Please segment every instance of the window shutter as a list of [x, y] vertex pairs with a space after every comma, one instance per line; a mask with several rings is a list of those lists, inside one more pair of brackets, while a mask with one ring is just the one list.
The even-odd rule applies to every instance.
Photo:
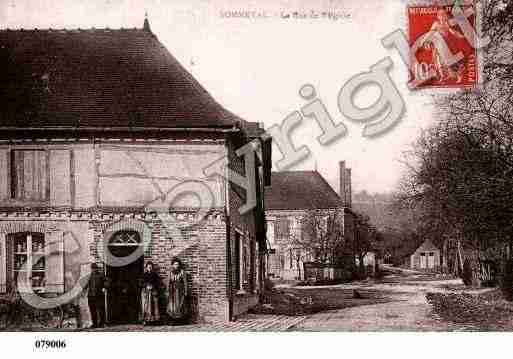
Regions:
[[13, 271], [14, 267], [14, 259], [13, 252], [14, 254], [13, 234], [5, 234], [3, 244], [4, 242], [5, 259], [6, 263], [5, 267], [6, 279], [6, 292], [10, 292], [14, 287], [14, 275]]
[[6, 150], [0, 150], [0, 199], [6, 199], [10, 198], [10, 190], [9, 186], [10, 182], [9, 173], [9, 152]]
[[241, 252], [240, 254], [241, 248], [241, 235], [237, 232], [235, 232], [234, 244], [233, 249], [233, 287], [237, 290], [241, 289], [240, 283], [241, 281]]
[[24, 191], [23, 186], [23, 180], [24, 176], [23, 167], [24, 160], [23, 151], [13, 151], [11, 158], [12, 166], [11, 166], [13, 186], [13, 197], [19, 199], [23, 199], [23, 195]]
[[272, 137], [268, 136], [270, 137], [264, 141], [263, 147], [264, 179], [264, 186], [270, 186], [272, 185], [271, 181], [272, 165]]
[[242, 282], [247, 284], [248, 280], [248, 258], [247, 243], [247, 239], [245, 235], [242, 239], [241, 250], [242, 248]]
[[1, 235], [0, 233], [0, 293], [6, 293], [7, 291], [7, 260], [6, 239], [6, 235], [2, 233]]
[[47, 162], [47, 158], [46, 151], [42, 150], [13, 150], [10, 156], [11, 164], [10, 168], [11, 172], [11, 197], [23, 200], [47, 200], [47, 183], [48, 179]]
[[55, 232], [48, 235], [48, 241], [46, 253], [46, 279], [45, 291], [52, 293], [64, 293], [64, 237], [62, 232]]
[[52, 150], [50, 153], [50, 201], [52, 205], [59, 206], [69, 206], [71, 203], [71, 154], [70, 150]]
[[277, 220], [275, 226], [275, 236], [280, 238], [289, 237], [290, 233], [290, 221], [287, 217], [283, 217], [278, 219]]

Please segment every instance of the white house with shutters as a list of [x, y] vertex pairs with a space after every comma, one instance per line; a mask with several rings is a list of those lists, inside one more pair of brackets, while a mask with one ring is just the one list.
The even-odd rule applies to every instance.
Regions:
[[440, 250], [427, 238], [417, 249], [410, 257], [411, 263], [411, 268], [421, 270], [437, 270], [440, 266]]

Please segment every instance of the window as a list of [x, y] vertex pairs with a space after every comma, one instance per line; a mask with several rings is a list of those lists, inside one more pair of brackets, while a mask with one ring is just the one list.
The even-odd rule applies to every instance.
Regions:
[[429, 252], [429, 256], [434, 256], [434, 252]]
[[44, 150], [12, 150], [10, 156], [11, 178], [11, 199], [41, 201], [49, 199], [49, 184], [48, 161], [47, 152]]
[[256, 241], [252, 240], [250, 242], [249, 253], [250, 261], [249, 259], [250, 265], [250, 270], [248, 274], [249, 276], [250, 289], [252, 293], [254, 293], [257, 287], [257, 283], [258, 283], [260, 263], [258, 263], [258, 258], [256, 258]]
[[310, 237], [310, 231], [313, 229], [309, 225], [308, 219], [304, 218], [302, 218], [300, 224], [300, 237], [302, 241], [305, 241], [309, 239]]
[[301, 249], [296, 249], [295, 252], [295, 259], [296, 263], [301, 261], [303, 257], [303, 254]]
[[118, 231], [120, 232], [116, 232], [110, 239], [109, 242], [109, 246], [139, 246], [141, 241], [139, 233], [136, 231]]
[[285, 217], [281, 217], [283, 218], [278, 218], [275, 224], [275, 237], [279, 238], [288, 237], [289, 237], [290, 233], [290, 220]]
[[233, 266], [234, 274], [233, 283], [234, 289], [238, 290], [242, 289], [241, 284], [241, 257], [240, 253], [241, 247], [241, 237], [240, 233], [236, 232], [235, 231], [234, 249], [233, 247], [234, 257]]
[[241, 248], [242, 254], [241, 252], [242, 262], [242, 266], [241, 270], [242, 274], [242, 281], [241, 285], [247, 283], [248, 283], [248, 269], [249, 265], [248, 261], [249, 261], [247, 248], [246, 241], [243, 241]]
[[233, 289], [240, 291], [248, 290], [252, 290], [253, 284], [250, 282], [252, 274], [252, 266], [255, 264], [251, 257], [250, 239], [238, 231], [235, 231], [235, 235], [233, 243], [233, 266], [232, 270], [233, 276]]
[[53, 293], [65, 293], [64, 258], [64, 242], [65, 234], [61, 231], [54, 231], [42, 233], [34, 232], [27, 230], [27, 231], [8, 234], [0, 233], [0, 293], [5, 293], [11, 290], [17, 289], [16, 283], [19, 276], [23, 276], [34, 291], [38, 292]]
[[8, 282], [10, 282], [11, 287], [16, 285], [19, 276], [23, 276], [28, 280], [35, 292], [44, 290], [46, 282], [45, 244], [45, 239], [43, 234], [39, 233], [17, 233], [8, 236], [7, 241], [9, 247], [8, 276]]

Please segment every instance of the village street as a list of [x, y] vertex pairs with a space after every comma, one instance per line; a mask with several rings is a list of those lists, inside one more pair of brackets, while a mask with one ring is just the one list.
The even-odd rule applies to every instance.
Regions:
[[[130, 326], [119, 326], [95, 330], [97, 331], [131, 331], [135, 330], [154, 331], [307, 331], [452, 331], [473, 330], [477, 328], [447, 322], [437, 317], [432, 311], [431, 305], [426, 301], [426, 292], [461, 292], [472, 293], [472, 291], [466, 290], [459, 279], [447, 279], [406, 269], [387, 268], [388, 275], [379, 280], [372, 280], [329, 286], [308, 286], [302, 287], [278, 286], [278, 290], [293, 293], [304, 298], [312, 297], [314, 301], [323, 301], [328, 306], [336, 304], [345, 308], [317, 312], [313, 314], [296, 316], [251, 314], [246, 315], [233, 322], [225, 322], [179, 326], [158, 326], [154, 327]], [[358, 298], [353, 298], [356, 291]]]
[[375, 304], [361, 305], [318, 313], [308, 316], [301, 322], [296, 325], [292, 330], [309, 331], [444, 331], [465, 330], [470, 328], [445, 322], [432, 313], [431, 307], [426, 300], [426, 292], [458, 292], [464, 289], [460, 279], [439, 279], [431, 275], [405, 270], [397, 270], [392, 274], [388, 275], [380, 281], [375, 283], [368, 283], [346, 284], [331, 287], [333, 291], [339, 291], [345, 289], [353, 289], [365, 296], [371, 292], [373, 297], [383, 296], [384, 302]]

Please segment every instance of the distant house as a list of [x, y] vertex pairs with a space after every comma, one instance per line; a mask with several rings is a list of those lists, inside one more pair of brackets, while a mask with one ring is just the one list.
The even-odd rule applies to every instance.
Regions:
[[435, 270], [440, 267], [440, 250], [427, 238], [417, 249], [411, 256], [411, 269], [430, 270]]
[[350, 189], [347, 184], [350, 180], [350, 173], [341, 161], [341, 190], [344, 195], [343, 200], [317, 171], [293, 171], [273, 172], [271, 176], [271, 187], [265, 189], [265, 211], [267, 223], [267, 236], [270, 252], [267, 265], [268, 276], [275, 279], [298, 280], [304, 280], [303, 263], [313, 260], [312, 255], [296, 244], [293, 238], [300, 238], [305, 235], [304, 218], [313, 214], [320, 219], [325, 219], [329, 216], [340, 215], [344, 236], [349, 240], [354, 240], [354, 215], [349, 207], [350, 203], [349, 199]]

